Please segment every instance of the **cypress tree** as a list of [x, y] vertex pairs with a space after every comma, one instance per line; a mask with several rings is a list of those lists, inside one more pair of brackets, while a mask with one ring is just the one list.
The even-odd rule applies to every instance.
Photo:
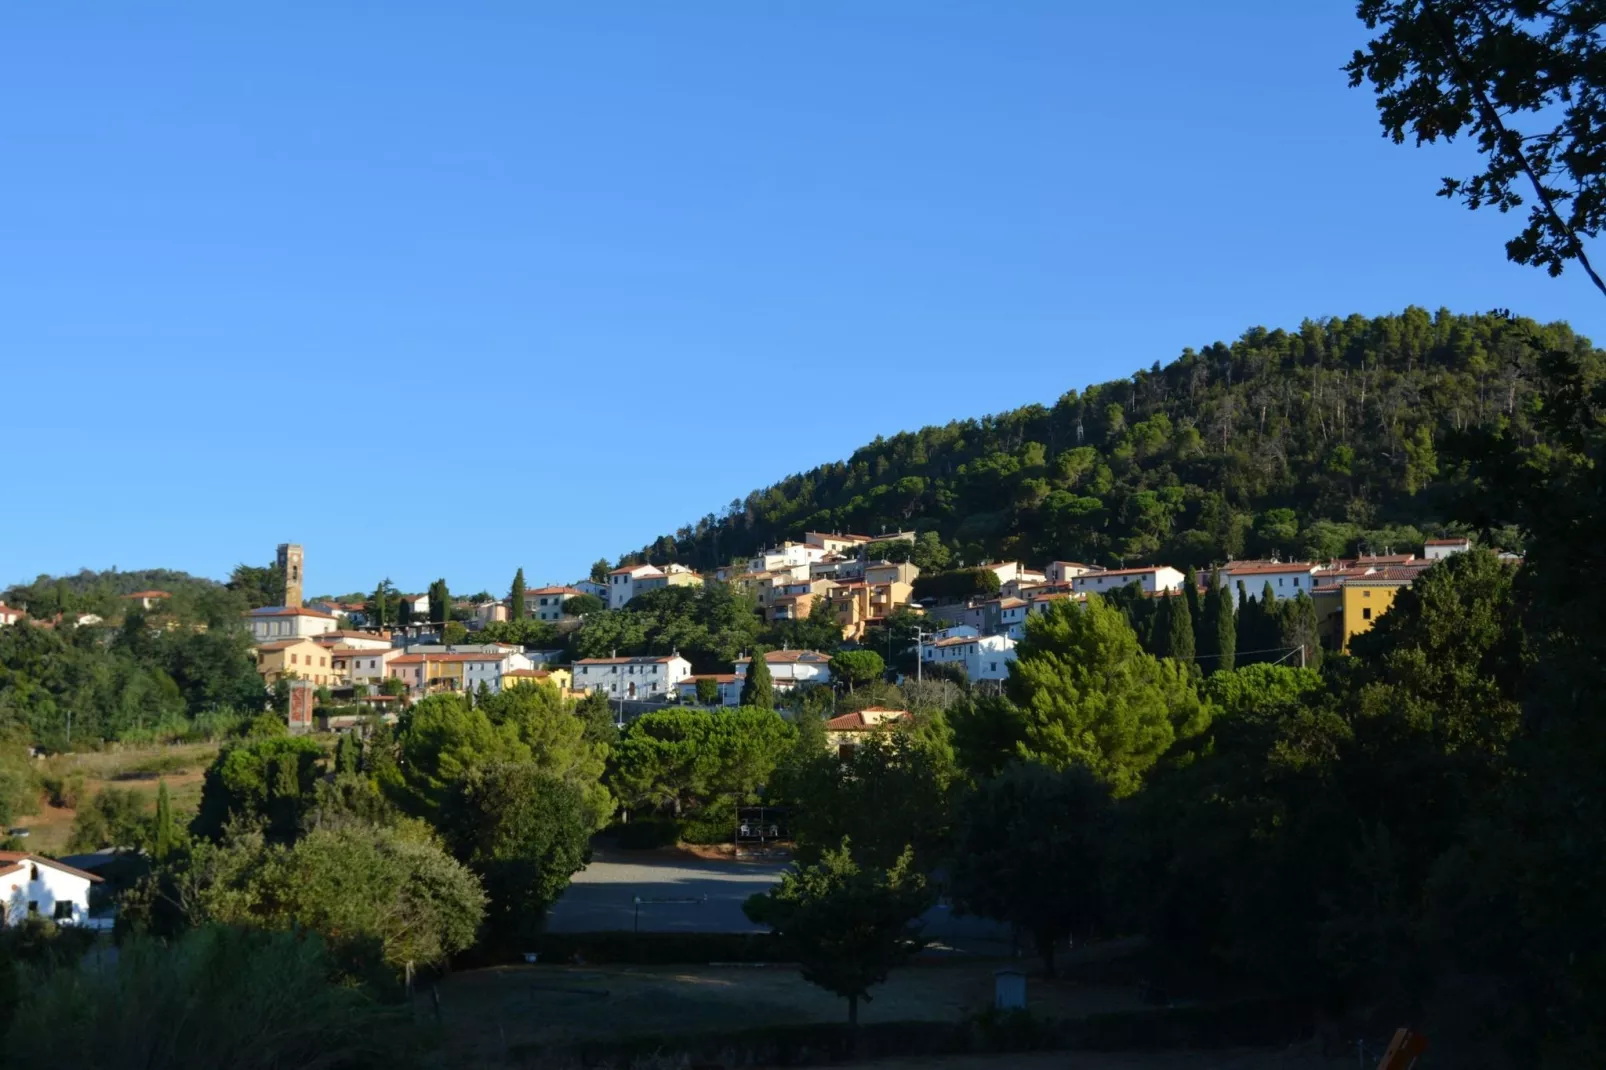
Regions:
[[348, 732], [342, 735], [337, 745], [336, 756], [336, 774], [354, 774], [358, 772], [360, 754], [355, 734]]
[[[1238, 603], [1236, 617], [1236, 650], [1247, 652], [1262, 650], [1262, 644], [1258, 642], [1262, 614], [1258, 600], [1248, 595], [1243, 582], [1239, 581], [1237, 588]], [[1243, 657], [1253, 660], [1259, 656], [1255, 654], [1247, 654], [1234, 659], [1238, 664], [1247, 664]]]
[[160, 781], [157, 801], [152, 854], [155, 862], [164, 862], [173, 849], [175, 836], [168, 788], [164, 780]]
[[1168, 633], [1165, 643], [1165, 656], [1181, 661], [1192, 662], [1195, 655], [1195, 626], [1191, 600], [1185, 597], [1169, 596], [1162, 599], [1164, 616], [1156, 626], [1157, 630], [1163, 623]]
[[526, 616], [526, 600], [525, 596], [526, 588], [525, 579], [522, 567], [517, 570], [513, 580], [510, 595], [510, 617], [515, 620], [523, 620]]
[[1230, 671], [1234, 666], [1236, 647], [1236, 623], [1233, 605], [1233, 593], [1227, 586], [1213, 582], [1205, 597], [1205, 617], [1201, 629], [1201, 652], [1212, 655], [1203, 665], [1208, 672], [1225, 670]]
[[1198, 589], [1198, 578], [1196, 570], [1190, 565], [1184, 570], [1184, 583], [1183, 592], [1187, 605], [1189, 617], [1194, 627], [1193, 647], [1196, 652], [1203, 646], [1199, 641], [1199, 630], [1202, 626], [1204, 615], [1204, 607]]
[[449, 589], [446, 581], [442, 577], [431, 584], [428, 592], [429, 598], [429, 617], [431, 624], [444, 625], [450, 618], [451, 607]]
[[740, 706], [774, 710], [774, 694], [772, 677], [765, 660], [763, 651], [757, 651], [751, 659], [740, 696]]

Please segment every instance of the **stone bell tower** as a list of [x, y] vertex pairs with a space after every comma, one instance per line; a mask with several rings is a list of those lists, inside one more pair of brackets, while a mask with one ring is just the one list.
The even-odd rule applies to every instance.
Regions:
[[283, 576], [284, 587], [282, 605], [288, 608], [300, 608], [303, 603], [303, 550], [301, 545], [288, 543], [277, 546], [277, 564]]

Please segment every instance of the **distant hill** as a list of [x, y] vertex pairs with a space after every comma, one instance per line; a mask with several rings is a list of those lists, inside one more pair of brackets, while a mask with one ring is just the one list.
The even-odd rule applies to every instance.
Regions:
[[183, 604], [221, 589], [223, 585], [213, 580], [170, 569], [117, 570], [97, 571], [85, 569], [74, 574], [55, 577], [41, 574], [30, 584], [16, 584], [6, 589], [0, 597], [6, 604], [24, 608], [36, 617], [50, 617], [59, 612], [93, 612], [110, 617], [124, 608], [123, 597], [138, 591], [159, 590], [166, 592]]
[[1600, 368], [1602, 354], [1563, 323], [1544, 325], [1496, 314], [1462, 315], [1412, 307], [1397, 315], [1306, 320], [1295, 330], [1252, 328], [1233, 344], [1217, 342], [1124, 379], [1067, 392], [1058, 401], [877, 439], [852, 455], [757, 490], [624, 558], [712, 567], [807, 530], [875, 533], [908, 528], [935, 532], [959, 561], [1072, 559], [1107, 564], [1165, 561], [1179, 566], [1274, 552], [1301, 558], [1410, 547], [1439, 528], [1456, 476], [1440, 458], [1441, 445], [1456, 430], [1508, 420], [1521, 431], [1529, 427], [1539, 349], [1573, 350]]

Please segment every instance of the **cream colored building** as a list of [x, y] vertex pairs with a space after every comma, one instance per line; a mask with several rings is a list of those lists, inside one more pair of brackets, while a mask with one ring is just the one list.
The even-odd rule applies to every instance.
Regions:
[[291, 638], [258, 644], [255, 649], [258, 673], [262, 676], [265, 685], [272, 687], [281, 678], [292, 677], [307, 680], [321, 686], [331, 686], [341, 682], [332, 664], [330, 650], [307, 638]]

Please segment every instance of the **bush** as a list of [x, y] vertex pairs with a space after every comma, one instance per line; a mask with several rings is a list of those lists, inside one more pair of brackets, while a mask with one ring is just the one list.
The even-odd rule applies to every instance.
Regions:
[[76, 810], [82, 800], [84, 781], [82, 774], [47, 774], [40, 778], [51, 806]]
[[677, 822], [669, 818], [647, 817], [617, 824], [610, 830], [619, 848], [630, 850], [646, 850], [675, 845], [679, 840], [680, 829]]
[[737, 813], [735, 801], [729, 797], [721, 797], [710, 802], [682, 820], [680, 827], [680, 837], [683, 842], [701, 845], [733, 843], [737, 821]]
[[996, 573], [989, 569], [966, 569], [920, 575], [912, 583], [912, 596], [917, 600], [933, 598], [943, 602], [955, 602], [978, 596], [996, 596], [1000, 592], [1001, 584]]
[[171, 944], [149, 938], [133, 937], [122, 946], [115, 964], [89, 968], [44, 970], [30, 975], [5, 1042], [7, 1065], [81, 1067], [115, 1070], [160, 1066], [172, 1070], [210, 1070], [217, 1067], [258, 1070], [290, 1066], [320, 1066], [330, 1070], [405, 1065], [409, 1042], [406, 1011], [381, 1007], [363, 988], [330, 984], [330, 964], [321, 940], [309, 933], [275, 933], [211, 927], [193, 931]]

